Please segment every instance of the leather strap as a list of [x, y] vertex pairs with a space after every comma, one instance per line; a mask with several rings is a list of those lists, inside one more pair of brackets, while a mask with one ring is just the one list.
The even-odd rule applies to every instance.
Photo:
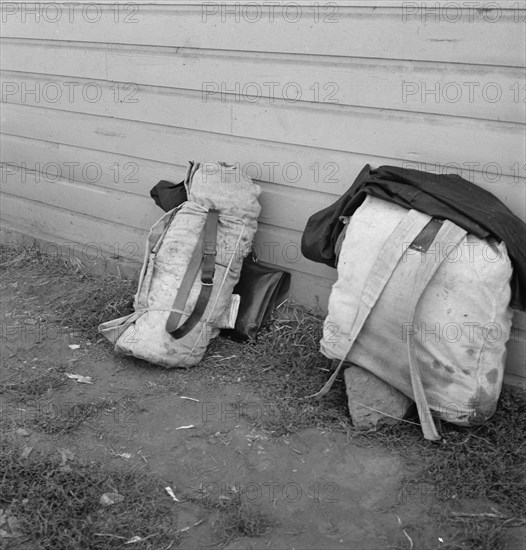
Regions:
[[438, 232], [441, 228], [444, 222], [442, 219], [432, 218], [410, 245], [409, 248], [418, 251], [422, 253], [426, 253], [435, 239]]
[[[166, 324], [166, 331], [175, 339], [180, 339], [189, 333], [203, 316], [211, 296], [214, 284], [215, 262], [217, 251], [216, 247], [218, 220], [219, 211], [212, 209], [208, 211], [206, 220], [175, 299], [172, 309]], [[201, 289], [193, 310], [183, 324], [178, 327], [179, 323], [189, 295], [200, 268], [201, 268]]]

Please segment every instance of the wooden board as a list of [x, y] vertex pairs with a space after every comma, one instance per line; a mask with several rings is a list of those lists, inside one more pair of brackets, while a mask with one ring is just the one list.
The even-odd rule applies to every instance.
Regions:
[[[4, 136], [0, 158], [4, 164], [0, 187], [3, 192], [50, 204], [81, 213], [143, 229], [149, 228], [162, 212], [154, 203], [149, 194], [151, 188], [162, 178], [176, 183], [183, 180], [186, 174], [186, 167], [168, 166], [169, 170], [164, 165], [97, 151], [78, 149], [70, 147]], [[302, 232], [310, 214], [334, 202], [333, 195], [268, 183], [258, 182], [262, 189], [260, 200], [263, 209], [259, 222]]]
[[[401, 159], [417, 162], [426, 162], [434, 157], [441, 164], [455, 163], [459, 165], [468, 162], [478, 166], [495, 165], [503, 174], [514, 175], [516, 169], [523, 178], [526, 141], [524, 126], [520, 124], [416, 113], [406, 113], [348, 106], [323, 104], [309, 105], [276, 102], [271, 108], [259, 103], [252, 104], [229, 102], [224, 103], [214, 98], [204, 104], [198, 92], [175, 93], [162, 88], [146, 88], [141, 91], [137, 103], [112, 102], [113, 92], [105, 81], [86, 81], [84, 85], [100, 94], [100, 101], [90, 102], [77, 94], [74, 103], [64, 94], [52, 106], [47, 102], [42, 104], [42, 94], [6, 97], [6, 102], [111, 118], [112, 125], [115, 118], [229, 135], [246, 138]], [[42, 91], [47, 84], [58, 84], [46, 78], [34, 79], [27, 75], [21, 79], [16, 73], [8, 73], [11, 86], [31, 85]], [[472, 146], [475, 135], [477, 147]]]
[[123, 83], [133, 83], [141, 88], [155, 86], [201, 92], [203, 102], [214, 96], [222, 101], [258, 102], [270, 107], [276, 100], [288, 99], [298, 102], [331, 103], [383, 109], [431, 113], [474, 118], [515, 122], [526, 119], [525, 89], [521, 86], [524, 80], [524, 71], [515, 67], [494, 67], [454, 63], [403, 61], [332, 56], [248, 53], [241, 51], [222, 51], [116, 45], [72, 44], [62, 45], [54, 41], [6, 40], [2, 44], [1, 58], [3, 70], [54, 75], [60, 80], [75, 82], [75, 78], [105, 80], [116, 86], [120, 82], [122, 98], [129, 97]]
[[[435, 155], [413, 159], [395, 158], [269, 142], [167, 127], [163, 125], [141, 124], [131, 121], [119, 120], [12, 104], [4, 104], [2, 126], [5, 133], [50, 142], [41, 146], [28, 140], [9, 141], [17, 138], [4, 137], [5, 160], [19, 163], [32, 159], [32, 146], [37, 151], [48, 146], [50, 152], [46, 154], [60, 155], [61, 162], [80, 162], [77, 155], [82, 155], [83, 162], [96, 161], [100, 154], [99, 164], [109, 166], [119, 163], [122, 168], [128, 162], [136, 162], [139, 166], [139, 178], [147, 178], [148, 171], [152, 170], [152, 182], [162, 173], [170, 179], [175, 164], [183, 173], [188, 160], [224, 159], [243, 167], [255, 179], [336, 196], [345, 192], [364, 165], [368, 163], [377, 166], [388, 164], [425, 170], [435, 173], [457, 173], [492, 192], [520, 217], [526, 221], [526, 182], [520, 175], [525, 170], [519, 163], [520, 156], [509, 166], [480, 158], [474, 160], [467, 157], [448, 167], [440, 163], [440, 158]], [[164, 166], [161, 172], [148, 161], [155, 161], [157, 167]], [[502, 170], [502, 174], [494, 173], [495, 166]], [[136, 186], [129, 191], [143, 193]], [[115, 177], [115, 167], [109, 178]], [[81, 149], [94, 149], [87, 152]]]
[[[525, 60], [524, 9], [464, 10], [457, 22], [443, 5], [427, 14], [422, 9], [410, 14], [407, 3], [372, 5], [344, 5], [316, 14], [316, 3], [312, 2], [278, 10], [278, 15], [273, 17], [260, 12], [255, 2], [250, 9], [245, 3], [231, 4], [231, 14], [225, 13], [220, 2], [185, 4], [133, 4], [120, 12], [112, 4], [80, 2], [66, 5], [59, 12], [55, 3], [39, 17], [29, 11], [34, 4], [4, 3], [3, 36], [11, 38], [26, 38], [82, 42], [131, 44], [206, 49], [291, 53], [410, 60], [436, 61], [508, 66], [522, 66]], [[36, 2], [43, 8], [50, 2]]]

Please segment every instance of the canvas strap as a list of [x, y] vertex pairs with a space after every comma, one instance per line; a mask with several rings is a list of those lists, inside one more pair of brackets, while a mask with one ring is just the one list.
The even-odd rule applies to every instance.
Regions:
[[[417, 270], [412, 294], [408, 310], [409, 314], [408, 322], [410, 327], [414, 326], [415, 312], [419, 301], [425, 289], [442, 263], [447, 258], [446, 250], [453, 251], [466, 235], [466, 231], [450, 221], [445, 220], [435, 237], [434, 244], [439, 247], [438, 258], [435, 250], [434, 259], [427, 258], [421, 262]], [[436, 430], [422, 382], [421, 375], [416, 353], [413, 330], [408, 330], [407, 347], [411, 381], [413, 392], [424, 437], [429, 440], [440, 440], [441, 438]]]
[[[174, 339], [180, 339], [190, 332], [202, 317], [205, 311], [211, 296], [214, 284], [215, 262], [217, 251], [216, 243], [219, 211], [212, 209], [207, 212], [206, 220], [180, 286], [173, 304], [172, 311], [167, 319], [166, 330]], [[188, 297], [201, 267], [201, 289], [194, 308], [184, 323], [178, 326], [188, 298]]]
[[188, 195], [190, 192], [193, 177], [200, 167], [200, 163], [199, 162], [189, 161], [189, 164], [184, 182], [185, 187]]
[[383, 246], [377, 257], [361, 294], [357, 313], [349, 333], [347, 350], [334, 372], [322, 389], [318, 392], [305, 398], [319, 400], [328, 393], [339, 373], [348, 355], [369, 315], [405, 252], [402, 243], [410, 243], [416, 238], [429, 221], [430, 217], [415, 210], [410, 210], [395, 228]]

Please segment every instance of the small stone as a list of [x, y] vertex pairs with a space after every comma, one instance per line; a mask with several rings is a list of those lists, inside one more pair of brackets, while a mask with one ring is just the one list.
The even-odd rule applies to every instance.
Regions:
[[119, 494], [120, 493], [104, 493], [100, 498], [99, 503], [105, 506], [108, 506], [124, 501], [124, 496]]
[[405, 417], [413, 405], [413, 401], [396, 389], [372, 373], [356, 365], [351, 365], [345, 370], [344, 375], [347, 390], [349, 411], [355, 427], [361, 429], [371, 429], [383, 424], [395, 424]]
[[24, 446], [24, 447], [21, 454], [21, 458], [23, 459], [27, 459], [31, 453], [33, 449], [33, 447], [28, 446]]

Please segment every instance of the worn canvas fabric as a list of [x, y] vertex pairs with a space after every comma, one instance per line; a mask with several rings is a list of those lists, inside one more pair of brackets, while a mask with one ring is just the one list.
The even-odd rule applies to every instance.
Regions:
[[[239, 278], [244, 257], [249, 253], [257, 227], [257, 220], [261, 209], [258, 199], [261, 188], [235, 166], [230, 166], [223, 163], [191, 164], [191, 177], [187, 178], [188, 190], [188, 201], [165, 215], [152, 227], [148, 237], [146, 255], [134, 304], [135, 311], [132, 315], [102, 324], [99, 329], [115, 346], [115, 350], [166, 367], [186, 367], [196, 365], [201, 359], [210, 340], [219, 333], [218, 322], [228, 305], [232, 291]], [[219, 210], [216, 263], [213, 291], [203, 317], [187, 335], [175, 340], [165, 329], [166, 323], [192, 254], [195, 249], [209, 209]], [[193, 284], [183, 314], [182, 323], [194, 308], [201, 288], [199, 275]]]
[[[461, 425], [480, 424], [493, 415], [501, 389], [506, 355], [506, 343], [511, 332], [512, 312], [510, 306], [512, 269], [505, 243], [480, 239], [468, 233], [457, 243], [435, 241], [426, 252], [409, 248], [412, 239], [401, 240], [397, 245], [405, 250], [349, 351], [349, 341], [367, 282], [379, 274], [372, 272], [379, 254], [387, 240], [410, 211], [396, 204], [368, 196], [350, 219], [341, 250], [338, 265], [338, 279], [332, 289], [321, 347], [322, 353], [329, 358], [346, 360], [367, 369], [411, 398], [415, 400], [408, 358], [408, 339], [413, 342], [424, 391], [432, 413], [444, 419]], [[440, 262], [411, 314], [411, 297], [424, 262]], [[430, 220], [430, 216], [418, 213]]]

